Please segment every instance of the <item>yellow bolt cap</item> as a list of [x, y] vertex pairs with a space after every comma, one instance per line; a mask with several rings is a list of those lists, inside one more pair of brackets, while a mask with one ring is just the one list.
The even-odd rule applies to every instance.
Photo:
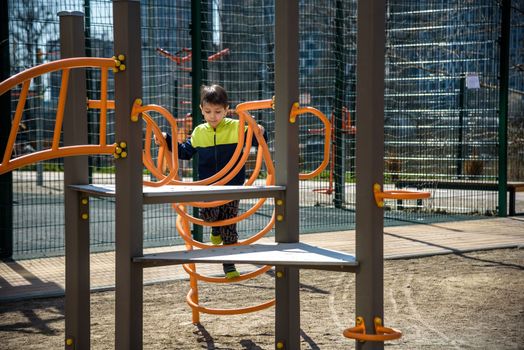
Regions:
[[124, 158], [128, 157], [127, 156], [127, 151], [126, 153], [125, 151], [121, 153], [121, 157]]
[[86, 204], [88, 204], [88, 199], [87, 198], [83, 198], [81, 201], [81, 203], [85, 205]]
[[132, 115], [131, 117], [131, 121], [136, 122], [138, 121], [138, 115]]
[[283, 274], [280, 270], [279, 273], [278, 271], [276, 275], [279, 279], [280, 278], [284, 275]]
[[69, 339], [66, 339], [66, 345], [69, 346], [73, 345], [73, 340], [71, 338], [67, 338]]
[[125, 60], [125, 56], [123, 54], [119, 54], [121, 55], [118, 55], [118, 59], [121, 61]]
[[115, 66], [117, 66], [117, 67], [121, 65], [121, 61], [117, 60], [115, 60]]
[[118, 159], [119, 157], [120, 159], [120, 155], [116, 153], [114, 153], [114, 158]]
[[122, 150], [121, 148], [117, 146], [115, 150], [116, 153], [119, 154], [123, 151]]
[[120, 72], [119, 71], [119, 69], [115, 67], [112, 69], [114, 73]]
[[89, 214], [85, 213], [81, 215], [82, 219], [86, 220], [87, 218], [88, 220], [88, 215]]
[[277, 344], [277, 348], [279, 349], [283, 349], [284, 348], [284, 344], [282, 342], [278, 342]]
[[120, 147], [122, 148], [126, 148], [127, 146], [126, 142], [123, 141], [119, 143]]
[[283, 200], [280, 200], [280, 199], [276, 201], [277, 206], [278, 205], [282, 205], [283, 204]]
[[127, 68], [126, 67], [124, 64], [121, 64], [119, 67], [120, 70], [123, 71]]
[[138, 98], [136, 99], [135, 100], [135, 104], [140, 105], [142, 105], [143, 102], [142, 99]]
[[277, 215], [277, 221], [280, 221], [278, 222], [283, 221], [283, 215]]

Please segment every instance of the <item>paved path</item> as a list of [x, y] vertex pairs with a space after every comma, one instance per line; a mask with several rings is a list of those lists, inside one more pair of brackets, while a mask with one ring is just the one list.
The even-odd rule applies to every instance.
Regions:
[[[464, 252], [477, 250], [512, 247], [524, 247], [524, 217], [512, 217], [510, 218], [495, 218], [432, 224], [386, 227], [384, 231], [384, 253], [386, 259], [402, 258]], [[64, 294], [65, 265], [63, 257], [54, 257], [8, 262], [0, 262], [0, 302], [47, 296], [59, 296]], [[91, 290], [107, 290], [113, 288], [115, 272], [114, 265], [115, 257], [114, 252], [91, 254]], [[301, 235], [302, 242], [354, 254], [355, 250], [355, 231], [340, 231], [335, 232]], [[144, 282], [148, 284], [171, 280], [187, 278], [187, 275], [179, 265], [144, 269]], [[221, 274], [221, 265], [203, 265], [198, 272], [214, 275]], [[181, 250], [182, 246], [147, 249], [148, 253], [164, 251]], [[252, 270], [252, 265], [239, 266], [240, 270]], [[259, 242], [271, 242], [274, 238], [266, 238]]]

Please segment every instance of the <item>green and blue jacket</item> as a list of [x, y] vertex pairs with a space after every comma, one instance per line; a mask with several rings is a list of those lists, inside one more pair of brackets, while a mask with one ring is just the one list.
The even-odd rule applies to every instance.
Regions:
[[[193, 131], [190, 137], [183, 143], [178, 143], [178, 155], [179, 159], [188, 160], [192, 158], [196, 152], [198, 155], [198, 177], [200, 180], [208, 178], [220, 171], [231, 159], [237, 146], [239, 139], [238, 127], [241, 123], [237, 120], [229, 118], [224, 118], [215, 129], [206, 122], [197, 126]], [[243, 166], [234, 178], [229, 181], [226, 185], [243, 185], [245, 181], [245, 166]], [[258, 146], [257, 139], [253, 137], [252, 146]], [[168, 134], [167, 144], [171, 146], [170, 136]], [[264, 131], [264, 137], [267, 141], [267, 133]]]

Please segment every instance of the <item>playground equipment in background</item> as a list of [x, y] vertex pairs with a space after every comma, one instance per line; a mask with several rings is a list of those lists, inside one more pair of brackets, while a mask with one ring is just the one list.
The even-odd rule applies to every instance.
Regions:
[[[333, 111], [331, 114], [331, 142], [332, 148], [330, 160], [328, 184], [328, 188], [323, 188], [313, 189], [313, 192], [316, 192], [331, 195], [334, 191], [333, 183], [334, 179], [334, 168], [336, 153], [335, 127], [335, 115]], [[346, 107], [342, 107], [341, 111], [342, 113], [342, 133], [345, 134], [354, 136], [356, 133], [356, 127], [352, 125], [351, 115], [349, 109]], [[309, 129], [308, 132], [310, 134], [317, 135], [325, 132], [323, 128], [317, 128], [315, 129]]]
[[[179, 50], [174, 53], [172, 53], [165, 49], [159, 47], [155, 50], [161, 55], [169, 59], [174, 62], [179, 66], [191, 61], [192, 57], [192, 48], [183, 48]], [[207, 60], [210, 62], [215, 61], [229, 54], [230, 52], [229, 47], [219, 51], [209, 56]], [[191, 71], [191, 68], [185, 67], [178, 67], [181, 69], [187, 71]]]

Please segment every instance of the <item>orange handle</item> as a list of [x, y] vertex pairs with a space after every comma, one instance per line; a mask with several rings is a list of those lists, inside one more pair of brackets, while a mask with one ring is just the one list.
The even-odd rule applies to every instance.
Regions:
[[365, 341], [375, 341], [379, 342], [390, 340], [398, 339], [402, 336], [401, 332], [392, 328], [384, 327], [382, 325], [382, 321], [380, 317], [374, 317], [375, 334], [367, 334], [365, 326], [364, 318], [359, 315], [356, 319], [356, 326], [344, 330], [343, 334], [345, 337], [353, 339], [364, 342]]
[[373, 187], [374, 197], [378, 207], [384, 207], [384, 201], [382, 200], [386, 198], [391, 199], [406, 199], [408, 200], [430, 198], [430, 192], [412, 191], [401, 190], [381, 191], [381, 184], [375, 183]]

